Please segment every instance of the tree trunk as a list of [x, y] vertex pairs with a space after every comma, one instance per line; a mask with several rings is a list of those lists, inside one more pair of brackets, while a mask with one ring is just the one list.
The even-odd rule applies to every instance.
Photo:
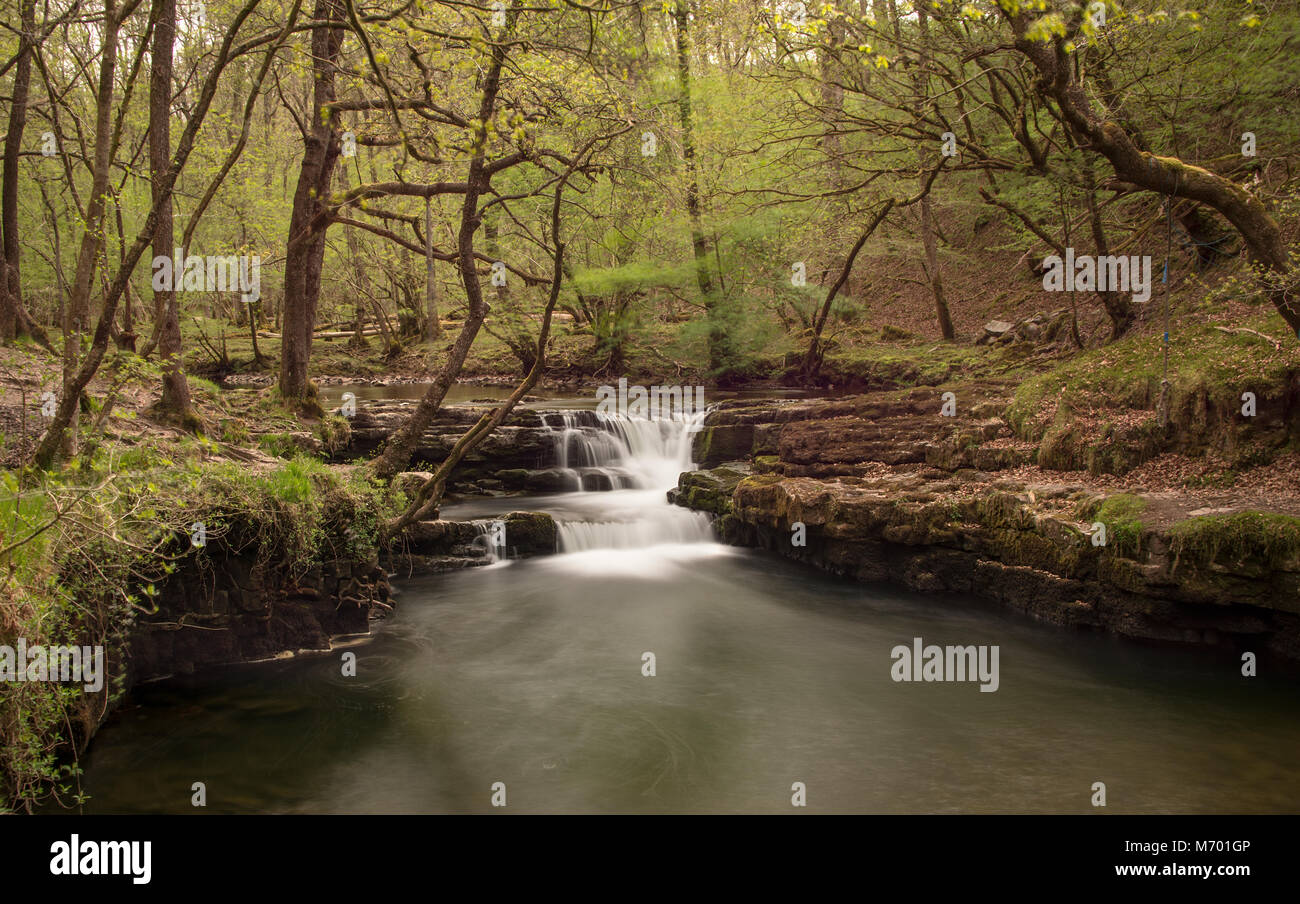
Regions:
[[[104, 295], [103, 308], [87, 355], [70, 380], [65, 374], [64, 390], [52, 422], [42, 438], [33, 457], [36, 466], [47, 469], [52, 466], [74, 423], [81, 396], [102, 363], [118, 304], [134, 269], [152, 239], [157, 220], [157, 211], [151, 203], [150, 211]], [[167, 197], [174, 190], [175, 180], [187, 161], [216, 92], [221, 76], [230, 60], [234, 39], [260, 0], [247, 0], [223, 36], [220, 48], [203, 82], [198, 101], [191, 112], [182, 133], [164, 190]], [[119, 23], [113, 13], [111, 0], [107, 0], [100, 82], [97, 93], [95, 160], [103, 159], [106, 166], [93, 169], [92, 188], [101, 178], [106, 187], [110, 139], [108, 128], [113, 91], [113, 83]], [[277, 52], [288, 29], [268, 52]], [[80, 280], [70, 295], [69, 308], [81, 284]], [[87, 238], [96, 232], [87, 226]], [[88, 297], [89, 279], [83, 282]], [[102, 189], [94, 195], [103, 198]]]
[[[521, 325], [524, 321], [520, 313], [511, 302], [510, 287], [506, 285], [495, 286], [497, 317], [493, 320], [504, 329], [502, 333], [493, 332], [489, 326], [484, 328], [505, 343], [522, 365], [522, 373], [527, 376], [535, 362], [535, 353], [534, 342], [530, 339]], [[494, 216], [485, 220], [483, 228], [485, 252], [493, 261], [500, 260], [500, 249], [498, 241], [498, 226]]]
[[676, 50], [679, 81], [678, 106], [683, 145], [683, 156], [687, 179], [686, 203], [689, 219], [697, 282], [710, 321], [708, 342], [710, 368], [716, 371], [724, 366], [728, 357], [726, 331], [719, 321], [718, 303], [715, 297], [707, 257], [707, 248], [702, 225], [700, 195], [692, 116], [690, 54], [690, 19], [687, 0], [677, 0], [674, 9], [676, 32]]
[[[1004, 13], [1014, 31], [1015, 46], [1039, 71], [1038, 90], [1055, 101], [1077, 142], [1107, 158], [1119, 179], [1151, 191], [1201, 202], [1223, 215], [1241, 234], [1253, 258], [1276, 275], [1288, 275], [1290, 263], [1283, 234], [1261, 201], [1229, 179], [1174, 157], [1159, 156], [1142, 150], [1122, 126], [1096, 112], [1084, 86], [1078, 81], [1065, 48], [1065, 37], [1055, 37], [1049, 42], [1027, 37], [1036, 12]], [[1300, 303], [1290, 299], [1283, 285], [1269, 288], [1269, 298], [1292, 330], [1300, 334]]]
[[[174, 253], [173, 206], [166, 186], [171, 166], [170, 125], [173, 55], [176, 27], [176, 0], [154, 0], [153, 14], [155, 21], [151, 54], [149, 147], [151, 176], [151, 193], [157, 216], [152, 245], [155, 257], [172, 258]], [[162, 370], [162, 396], [158, 407], [161, 412], [176, 419], [188, 430], [202, 426], [194, 412], [183, 365], [178, 296], [175, 290], [180, 274], [173, 271], [173, 285], [155, 291], [154, 308], [163, 318], [159, 329], [158, 347]]]
[[555, 243], [551, 286], [535, 348], [534, 362], [523, 381], [500, 406], [486, 414], [460, 438], [432, 476], [419, 488], [403, 513], [380, 527], [381, 541], [388, 541], [415, 520], [434, 514], [445, 489], [448, 478], [457, 465], [498, 427], [502, 424], [525, 395], [535, 386], [545, 367], [545, 355], [553, 314], [557, 303], [564, 270], [564, 245], [560, 235], [560, 214], [562, 194], [573, 168], [569, 167], [556, 188], [551, 214], [553, 235]]
[[[478, 202], [490, 179], [485, 170], [486, 136], [479, 132], [474, 139], [463, 199], [458, 237], [458, 265], [468, 304], [466, 319], [442, 367], [407, 422], [394, 433], [374, 461], [373, 472], [378, 479], [389, 480], [407, 466], [418, 441], [433, 420], [448, 390], [460, 373], [469, 350], [488, 312], [477, 273], [474, 252], [474, 236], [482, 222]], [[506, 41], [513, 29], [519, 13], [520, 0], [512, 0], [502, 33], [492, 46], [490, 63], [485, 74], [477, 122], [489, 123], [495, 111], [502, 69], [509, 49]]]
[[807, 384], [815, 383], [818, 378], [825, 352], [822, 337], [831, 307], [838, 293], [848, 280], [857, 257], [868, 240], [897, 203], [893, 198], [881, 205], [850, 251], [837, 280], [830, 288], [813, 326], [813, 334], [801, 365], [801, 378]]
[[[925, 191], [920, 200], [920, 223], [925, 259], [925, 274], [930, 288], [943, 340], [950, 341], [956, 337], [948, 305], [944, 294], [941, 268], [938, 257], [930, 192]], [[937, 114], [937, 106], [928, 95], [929, 33], [929, 20], [924, 4], [917, 6], [919, 34], [919, 66], [914, 83], [917, 95], [918, 108]], [[926, 174], [934, 159], [934, 149], [921, 142], [917, 148], [921, 171], [918, 177], [924, 190]], [[898, 18], [895, 14], [895, 29], [899, 28]]]
[[35, 24], [34, 18], [35, 0], [21, 0], [21, 30], [8, 127], [4, 145], [3, 175], [0, 179], [0, 228], [3, 232], [3, 261], [0, 274], [0, 340], [8, 340], [31, 335], [49, 349], [50, 344], [44, 330], [30, 316], [23, 302], [21, 290], [20, 247], [18, 232], [18, 165], [26, 119]]
[[[1109, 289], [1097, 292], [1111, 322], [1112, 330], [1111, 340], [1116, 340], [1125, 334], [1134, 322], [1135, 315], [1130, 298], [1121, 292]], [[1089, 184], [1086, 189], [1086, 202], [1089, 215], [1089, 222], [1098, 258], [1109, 256], [1110, 252], [1099, 207], [1097, 203], [1095, 186], [1088, 171]]]
[[366, 300], [359, 295], [354, 300], [354, 334], [349, 344], [354, 348], [359, 349], [366, 348], [368, 344], [365, 335], [366, 313]]
[[[1237, 250], [1224, 247], [1227, 237], [1197, 204], [1177, 206], [1173, 215], [1184, 230], [1196, 256], [1198, 271], [1210, 267], [1221, 259], [1235, 256]], [[1123, 98], [1114, 86], [1102, 57], [1090, 46], [1087, 58], [1087, 68], [1099, 88], [1099, 96], [1131, 138], [1135, 146], [1141, 151], [1149, 151], [1150, 147], [1143, 132], [1130, 116], [1123, 103]]]
[[314, 86], [311, 119], [292, 207], [285, 262], [284, 301], [279, 388], [283, 401], [313, 413], [321, 413], [314, 386], [308, 381], [308, 367], [318, 302], [329, 215], [326, 206], [334, 170], [341, 148], [333, 119], [325, 108], [336, 100], [335, 73], [345, 33], [342, 23], [343, 0], [315, 0], [311, 43]]
[[[364, 316], [364, 308], [368, 301], [373, 298], [370, 282], [366, 273], [361, 250], [357, 237], [355, 227], [347, 227], [346, 232], [346, 241], [353, 268], [357, 296], [355, 300], [356, 325], [352, 343], [359, 347], [367, 345], [361, 326]], [[384, 352], [391, 351], [385, 323], [383, 333], [385, 345]]]
[[[62, 435], [64, 455], [71, 456], [77, 452], [78, 405], [75, 398], [81, 394], [76, 379], [80, 357], [81, 338], [88, 328], [89, 304], [97, 260], [103, 247], [105, 204], [108, 188], [117, 46], [120, 23], [117, 18], [114, 0], [105, 0], [99, 82], [97, 90], [92, 182], [84, 219], [85, 224], [69, 300], [64, 312], [63, 383], [63, 405], [72, 404], [66, 430]], [[110, 330], [105, 332], [102, 345], [106, 348]]]
[[944, 294], [942, 274], [937, 252], [937, 244], [933, 224], [930, 194], [928, 192], [920, 199], [920, 216], [922, 237], [926, 262], [926, 276], [929, 284], [943, 340], [951, 341], [955, 339], [955, 332], [949, 308]]

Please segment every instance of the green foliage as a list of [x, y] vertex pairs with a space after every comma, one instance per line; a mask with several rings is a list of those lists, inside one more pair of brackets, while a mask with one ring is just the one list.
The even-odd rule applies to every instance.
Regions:
[[282, 458], [291, 458], [299, 452], [298, 442], [292, 434], [273, 432], [261, 434], [257, 440], [259, 448], [263, 451], [271, 455]]
[[337, 415], [326, 415], [317, 425], [314, 432], [326, 453], [333, 456], [347, 448], [351, 438], [351, 426], [347, 418]]
[[[365, 472], [328, 467], [314, 457], [298, 455], [274, 469], [252, 468], [243, 463], [203, 461], [203, 445], [191, 439], [188, 454], [169, 460], [154, 447], [149, 459], [130, 460], [131, 468], [106, 469], [123, 461], [105, 446], [80, 468], [48, 476], [46, 485], [17, 494], [17, 476], [6, 472], [0, 506], [0, 543], [12, 548], [0, 563], [0, 642], [57, 643], [106, 646], [110, 664], [122, 661], [122, 649], [139, 615], [156, 611], [155, 601], [183, 558], [222, 551], [248, 554], [291, 581], [325, 559], [371, 560], [376, 550], [379, 523], [397, 513], [401, 495], [370, 482]], [[31, 810], [51, 797], [72, 805], [81, 797], [76, 782], [79, 771], [69, 745], [86, 739], [105, 710], [104, 702], [86, 696], [78, 686], [33, 682], [0, 684], [0, 793], [0, 809]], [[204, 523], [209, 546], [197, 553], [188, 540], [194, 523]], [[22, 546], [12, 546], [42, 526], [49, 530]], [[107, 691], [111, 697], [121, 693], [119, 671]]]
[[1076, 514], [1082, 521], [1104, 523], [1107, 533], [1107, 548], [1119, 556], [1134, 557], [1141, 551], [1141, 541], [1145, 527], [1142, 516], [1148, 506], [1144, 499], [1135, 495], [1121, 493], [1090, 501], [1080, 506]]
[[221, 419], [220, 426], [220, 438], [222, 442], [241, 445], [250, 442], [250, 435], [246, 425], [241, 419], [231, 418]]
[[1300, 552], [1300, 518], [1280, 514], [1249, 511], [1229, 515], [1192, 518], [1175, 525], [1170, 532], [1172, 550], [1179, 559], [1191, 559], [1204, 564], [1219, 562], [1230, 567], [1240, 567], [1248, 561], [1267, 568], [1276, 568], [1295, 564]]
[[[1283, 344], [1280, 351], [1269, 342], [1271, 337], [1286, 337], [1285, 326], [1277, 315], [1264, 315], [1246, 325], [1263, 336], [1241, 331], [1225, 331], [1212, 324], [1187, 319], [1172, 331], [1169, 353], [1170, 407], [1176, 418], [1193, 398], [1228, 412], [1240, 406], [1241, 392], [1254, 391], [1260, 397], [1283, 388], [1300, 368], [1300, 344]], [[1134, 334], [1102, 348], [1090, 350], [1064, 360], [1049, 371], [1028, 378], [1020, 386], [1007, 413], [1008, 421], [1023, 439], [1040, 440], [1053, 421], [1057, 406], [1064, 402], [1075, 407], [1120, 407], [1155, 409], [1164, 373], [1161, 335]]]

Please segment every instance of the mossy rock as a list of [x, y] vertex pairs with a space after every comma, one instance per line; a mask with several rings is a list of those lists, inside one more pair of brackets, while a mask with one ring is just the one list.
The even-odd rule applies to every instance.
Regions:
[[756, 455], [754, 462], [754, 472], [760, 474], [783, 474], [783, 467], [777, 455]]
[[1226, 564], [1238, 570], [1250, 565], [1266, 570], [1300, 570], [1300, 518], [1287, 515], [1249, 511], [1229, 515], [1192, 518], [1175, 525], [1169, 532], [1171, 549], [1177, 561], [1188, 561], [1207, 566], [1215, 563]]
[[549, 514], [532, 512], [511, 512], [503, 518], [506, 528], [506, 546], [511, 556], [521, 557], [552, 554], [557, 550], [558, 534], [554, 519]]
[[1054, 427], [1044, 435], [1038, 449], [1037, 463], [1039, 467], [1050, 470], [1069, 471], [1084, 469], [1085, 458], [1078, 430], [1072, 426], [1068, 427]]
[[751, 456], [754, 445], [754, 427], [750, 425], [721, 425], [703, 428], [694, 438], [692, 451], [693, 459], [702, 467], [713, 467], [727, 461], [746, 459]]
[[1106, 531], [1106, 546], [1115, 556], [1134, 557], [1140, 554], [1147, 529], [1141, 517], [1147, 507], [1146, 500], [1136, 495], [1120, 493], [1109, 496], [1096, 496], [1082, 502], [1076, 509], [1076, 514], [1081, 520], [1104, 524]]
[[1100, 440], [1087, 446], [1083, 453], [1083, 465], [1092, 475], [1109, 474], [1122, 475], [1159, 455], [1163, 451], [1165, 431], [1154, 418], [1126, 431], [1108, 427]]
[[691, 509], [721, 515], [731, 514], [732, 508], [732, 498], [737, 485], [750, 474], [748, 468], [733, 466], [723, 466], [711, 470], [687, 472], [680, 475], [678, 487], [669, 494], [670, 501]]

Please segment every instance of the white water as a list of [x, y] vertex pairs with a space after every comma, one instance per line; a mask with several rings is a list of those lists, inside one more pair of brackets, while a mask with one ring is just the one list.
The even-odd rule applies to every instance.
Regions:
[[494, 529], [497, 519], [472, 522], [478, 532], [472, 544], [485, 550], [485, 555], [488, 562], [493, 563], [505, 560], [508, 554], [508, 547], [502, 537], [498, 536]]
[[[561, 553], [587, 553], [604, 550], [599, 557], [584, 556], [582, 565], [620, 570], [643, 563], [643, 552], [654, 548], [661, 554], [669, 552], [664, 546], [674, 546], [673, 557], [718, 553], [722, 548], [714, 542], [708, 516], [669, 504], [665, 493], [677, 484], [679, 473], [692, 469], [691, 446], [703, 418], [703, 412], [685, 417], [638, 419], [582, 410], [566, 412], [548, 412], [542, 417], [554, 436], [556, 465], [571, 474], [577, 503], [592, 516], [583, 520], [556, 519]], [[632, 554], [619, 556], [610, 556], [608, 550], [622, 550]], [[705, 543], [704, 547], [689, 550], [680, 548]]]

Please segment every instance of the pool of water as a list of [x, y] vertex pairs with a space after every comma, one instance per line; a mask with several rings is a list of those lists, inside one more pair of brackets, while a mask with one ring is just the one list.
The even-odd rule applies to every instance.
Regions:
[[[836, 812], [1087, 812], [1093, 781], [1106, 782], [1109, 810], [1124, 812], [1293, 812], [1300, 808], [1300, 712], [1294, 683], [1238, 676], [1232, 662], [1188, 651], [1149, 648], [1106, 637], [1065, 632], [961, 599], [935, 599], [836, 580], [787, 562], [711, 544], [685, 544], [520, 561], [403, 583], [398, 615], [357, 647], [357, 677], [342, 677], [341, 652], [236, 668], [206, 679], [147, 685], [94, 742], [85, 778], [90, 812], [188, 812], [193, 781], [206, 782], [209, 812], [489, 812], [492, 784], [504, 782], [510, 812], [789, 812], [792, 783], [805, 782], [809, 809]], [[891, 679], [891, 649], [918, 636], [937, 644], [999, 645], [1000, 689], [985, 694], [973, 683], [897, 683]], [[645, 652], [655, 653], [655, 676], [642, 675]]]
[[[191, 812], [192, 784], [205, 783], [208, 812], [413, 813], [492, 812], [493, 785], [504, 785], [507, 810], [522, 813], [791, 812], [795, 783], [802, 783], [809, 811], [831, 812], [1092, 812], [1093, 783], [1105, 783], [1109, 813], [1293, 813], [1300, 809], [1300, 685], [1294, 677], [1241, 677], [1236, 659], [1223, 653], [1156, 647], [1060, 629], [966, 598], [911, 593], [839, 580], [779, 558], [716, 544], [704, 515], [668, 505], [664, 492], [690, 464], [689, 420], [647, 426], [593, 417], [556, 430], [554, 438], [587, 467], [616, 469], [627, 477], [622, 489], [527, 498], [479, 499], [445, 507], [444, 518], [487, 519], [511, 510], [549, 510], [559, 522], [559, 554], [397, 582], [399, 606], [370, 638], [343, 649], [145, 685], [96, 737], [84, 765], [90, 812]], [[894, 681], [894, 651], [917, 638], [925, 645], [998, 648], [997, 690], [985, 693], [977, 681]], [[343, 653], [355, 653], [355, 676], [344, 676]]]

